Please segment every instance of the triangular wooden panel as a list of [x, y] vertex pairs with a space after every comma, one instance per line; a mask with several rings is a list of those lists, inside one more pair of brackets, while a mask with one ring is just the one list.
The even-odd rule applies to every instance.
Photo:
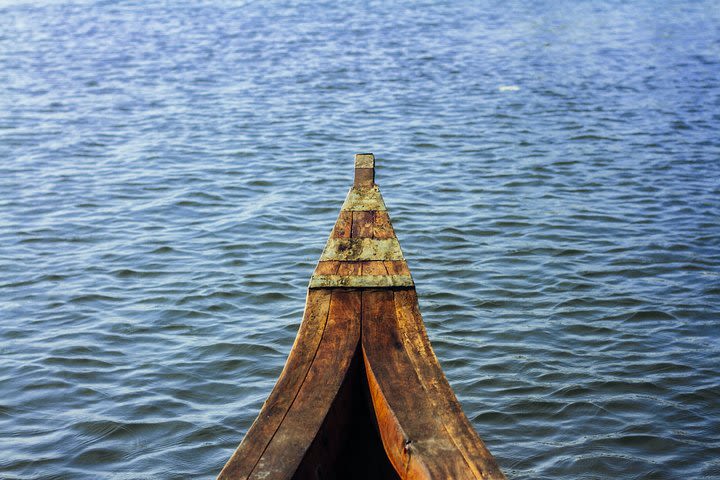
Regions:
[[362, 479], [505, 479], [499, 467], [464, 414], [434, 354], [420, 314], [414, 284], [374, 177], [375, 160], [373, 154], [358, 154], [355, 160], [355, 179], [310, 282], [303, 321], [283, 372], [248, 433], [219, 475], [219, 479], [291, 480]]

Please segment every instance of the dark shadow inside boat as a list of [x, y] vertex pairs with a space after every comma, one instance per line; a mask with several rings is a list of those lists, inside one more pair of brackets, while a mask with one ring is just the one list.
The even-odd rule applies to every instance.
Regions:
[[321, 427], [293, 477], [294, 480], [329, 480], [334, 479], [363, 480], [371, 478], [381, 480], [400, 480], [385, 452], [380, 436], [374, 411], [372, 407], [361, 347], [358, 345], [344, 381]]

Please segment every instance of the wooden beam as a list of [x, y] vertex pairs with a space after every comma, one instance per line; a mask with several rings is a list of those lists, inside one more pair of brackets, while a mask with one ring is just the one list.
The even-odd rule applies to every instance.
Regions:
[[299, 466], [306, 452], [319, 430], [344, 380], [359, 341], [360, 329], [360, 292], [333, 290], [327, 322], [324, 333], [306, 377], [283, 421], [249, 478], [253, 480], [280, 479], [290, 479]]
[[309, 288], [313, 289], [318, 288], [371, 288], [394, 287], [410, 287], [414, 286], [412, 277], [408, 275], [357, 275], [353, 276], [347, 275], [314, 275], [310, 283]]
[[362, 303], [362, 347], [371, 395], [381, 436], [388, 456], [399, 475], [404, 479], [503, 480], [503, 476], [494, 460], [469, 424], [445, 378], [424, 332], [417, 323], [422, 321], [416, 308], [414, 290], [371, 290], [363, 290]]
[[359, 211], [386, 211], [386, 207], [384, 201], [376, 184], [373, 188], [361, 189], [353, 188], [349, 191], [345, 201], [342, 206], [342, 210]]
[[390, 239], [355, 238], [345, 239], [340, 239], [330, 238], [327, 243], [326, 247], [321, 256], [321, 261], [333, 260], [346, 261], [387, 260], [402, 260], [404, 259], [399, 243], [396, 238]]
[[355, 168], [358, 169], [366, 168], [367, 169], [375, 169], [375, 159], [374, 154], [370, 153], [358, 153], [360, 154], [355, 154], [354, 158], [355, 162]]
[[331, 290], [309, 290], [307, 297], [303, 321], [285, 366], [275, 386], [264, 404], [260, 413], [240, 444], [221, 472], [218, 478], [222, 480], [247, 479], [250, 475], [286, 417], [295, 398], [304, 382], [315, 357], [325, 330], [330, 308]]

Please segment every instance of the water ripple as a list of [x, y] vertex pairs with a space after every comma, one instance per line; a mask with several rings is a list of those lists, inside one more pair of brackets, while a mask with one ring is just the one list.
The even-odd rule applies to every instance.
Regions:
[[378, 156], [378, 179], [417, 284], [428, 330], [439, 358], [471, 421], [511, 478], [720, 478], [719, 336], [720, 290], [720, 168], [718, 52], [720, 11], [712, 1], [617, 4], [609, 1], [514, 4], [428, 1], [414, 6], [394, 3], [206, 2], [177, 5], [92, 1], [7, 1], [0, 4], [0, 261], [0, 478], [213, 478], [247, 430], [281, 370], [301, 319], [306, 284], [352, 178], [352, 153], [373, 150]]

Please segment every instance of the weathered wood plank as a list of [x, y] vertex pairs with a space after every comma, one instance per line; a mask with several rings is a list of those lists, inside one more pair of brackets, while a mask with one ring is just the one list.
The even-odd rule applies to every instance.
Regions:
[[331, 234], [331, 238], [350, 238], [352, 230], [352, 218], [353, 212], [349, 211], [341, 211]]
[[338, 269], [340, 265], [339, 261], [330, 260], [332, 261], [320, 261], [317, 266], [315, 270], [314, 275], [333, 275], [337, 274]]
[[367, 168], [374, 169], [375, 165], [375, 156], [371, 153], [361, 153], [359, 154], [355, 154], [354, 159], [355, 167], [356, 169], [363, 168]]
[[286, 416], [249, 477], [253, 480], [262, 480], [266, 479], [281, 480], [291, 479], [320, 428], [342, 384], [357, 347], [360, 335], [360, 292], [335, 290], [332, 294], [326, 327], [314, 358], [303, 383]]
[[404, 261], [385, 261], [384, 264], [389, 274], [394, 275], [410, 275], [410, 272], [406, 262]]
[[234, 453], [225, 465], [218, 478], [224, 480], [246, 479], [272, 439], [281, 423], [286, 416], [294, 398], [304, 382], [322, 339], [329, 313], [331, 294], [329, 290], [308, 290], [304, 317], [287, 361], [274, 388], [265, 402], [257, 418]]
[[366, 188], [370, 188], [374, 186], [374, 168], [355, 168], [354, 182], [353, 187], [361, 189]]
[[400, 423], [388, 401], [376, 377], [365, 352], [362, 359], [364, 359], [369, 391], [380, 435], [388, 458], [402, 480], [409, 478], [413, 475], [417, 478], [430, 478], [430, 473], [419, 459], [411, 456], [411, 447], [412, 443]]
[[405, 479], [454, 479], [461, 480], [482, 478], [475, 475], [443, 424], [408, 356], [396, 316], [393, 290], [364, 290], [362, 300], [362, 346], [373, 401], [381, 434], [386, 451], [397, 472]]
[[435, 412], [477, 478], [497, 480], [505, 479], [496, 462], [464, 413], [435, 355], [422, 320], [415, 289], [395, 291], [394, 299], [398, 329], [407, 355], [434, 408]]
[[342, 207], [342, 210], [349, 211], [386, 211], [386, 207], [377, 185], [370, 188], [364, 189], [351, 188]]
[[393, 275], [357, 275], [353, 276], [337, 275], [314, 275], [311, 280], [309, 288], [313, 289], [318, 288], [346, 288], [350, 287], [359, 288], [403, 287], [412, 287], [414, 284], [411, 276]]
[[337, 274], [339, 276], [357, 276], [361, 274], [361, 262], [356, 262], [341, 262]]
[[328, 260], [351, 261], [380, 260], [402, 260], [404, 259], [399, 243], [396, 238], [388, 239], [356, 238], [343, 239], [329, 238], [320, 260], [323, 261]]
[[389, 216], [387, 212], [376, 212], [375, 219], [374, 232], [373, 237], [383, 239], [390, 238], [395, 238], [395, 233], [392, 226]]
[[375, 211], [354, 211], [352, 214], [352, 229], [351, 238], [372, 238], [374, 229]]
[[383, 261], [366, 261], [362, 263], [362, 275], [368, 275], [366, 276], [377, 275], [387, 275], [388, 273]]

